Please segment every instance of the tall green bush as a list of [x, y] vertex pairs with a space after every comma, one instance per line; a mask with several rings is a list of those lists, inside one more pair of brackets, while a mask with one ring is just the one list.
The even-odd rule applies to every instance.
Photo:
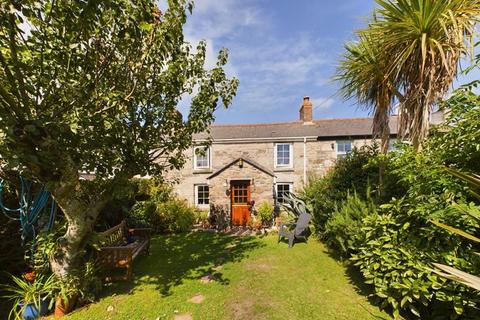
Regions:
[[[448, 261], [451, 266], [462, 266], [470, 271], [475, 269], [472, 258], [460, 254], [468, 252], [468, 246], [466, 242], [459, 239], [447, 238], [445, 232], [429, 223], [429, 217], [436, 216], [448, 216], [450, 208], [440, 209], [433, 212], [429, 210], [422, 211], [407, 200], [403, 199], [381, 206], [380, 213], [369, 215], [363, 219], [363, 226], [360, 231], [362, 239], [351, 259], [360, 270], [364, 277], [366, 283], [371, 284], [382, 306], [391, 308], [396, 316], [403, 310], [424, 319], [431, 319], [441, 315], [467, 314], [475, 312], [474, 307], [480, 302], [479, 297], [474, 291], [455, 283], [449, 283], [431, 271], [432, 263], [440, 258]], [[463, 225], [469, 225], [469, 221], [464, 221]], [[449, 221], [453, 220], [451, 215]]]
[[192, 227], [196, 220], [195, 208], [189, 207], [185, 201], [178, 198], [174, 193], [171, 187], [160, 182], [150, 179], [138, 179], [133, 182], [133, 192], [132, 197], [134, 204], [128, 212], [126, 217], [129, 225], [139, 227], [148, 227], [153, 228], [155, 232], [164, 233], [172, 233], [189, 231]]
[[347, 195], [346, 200], [342, 203], [338, 209], [334, 211], [331, 218], [326, 223], [323, 238], [329, 247], [336, 249], [343, 257], [348, 257], [348, 255], [356, 251], [363, 239], [361, 231], [361, 227], [363, 226], [363, 219], [369, 215], [375, 214], [376, 208], [373, 202], [369, 197], [364, 201], [356, 193]]
[[[331, 217], [336, 208], [344, 201], [349, 193], [356, 192], [363, 199], [371, 194], [377, 194], [379, 167], [379, 161], [375, 161], [379, 153], [378, 146], [375, 144], [371, 146], [364, 146], [360, 148], [355, 148], [343, 159], [338, 159], [333, 168], [322, 178], [311, 176], [306, 187], [303, 191], [303, 196], [312, 208], [313, 219], [317, 232], [323, 232], [326, 223]], [[398, 178], [393, 174], [387, 165], [385, 176], [385, 187], [386, 191], [384, 195], [376, 200], [381, 202], [390, 200], [392, 197], [400, 195], [404, 192], [404, 186], [398, 182]]]

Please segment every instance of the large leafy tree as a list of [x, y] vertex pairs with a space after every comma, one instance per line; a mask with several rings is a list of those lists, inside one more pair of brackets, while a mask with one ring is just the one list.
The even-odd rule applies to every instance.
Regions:
[[[221, 105], [229, 106], [239, 81], [228, 79], [222, 67], [228, 62], [226, 50], [219, 53], [217, 66], [209, 70], [205, 68], [205, 43], [201, 42], [194, 48], [185, 42], [182, 30], [193, 4], [186, 0], [168, 0], [168, 10], [162, 13], [152, 0], [5, 0], [0, 3], [0, 167], [1, 178], [16, 182], [19, 174], [33, 181], [43, 184], [50, 191], [68, 220], [67, 232], [58, 242], [56, 252], [51, 259], [52, 269], [59, 276], [67, 275], [79, 265], [79, 254], [87, 241], [100, 210], [126, 180], [136, 175], [148, 175], [161, 176], [165, 170], [182, 167], [183, 151], [192, 144], [192, 134], [206, 130], [214, 119], [213, 112]], [[185, 120], [176, 108], [181, 97], [192, 95], [190, 111]], [[95, 181], [82, 182], [79, 174], [82, 170], [95, 171]]]
[[[384, 77], [382, 87], [392, 90], [397, 101], [400, 120], [399, 132], [401, 136], [409, 137], [417, 150], [421, 147], [421, 143], [428, 133], [430, 112], [449, 90], [456, 76], [461, 58], [471, 52], [473, 45], [472, 41], [480, 14], [480, 5], [478, 0], [376, 0], [378, 6], [367, 28], [357, 31], [359, 42], [372, 41], [376, 57], [370, 61], [381, 66]], [[350, 67], [350, 62], [347, 58], [340, 66], [340, 80], [355, 87], [351, 90], [363, 91], [357, 85], [357, 81], [351, 81], [352, 77], [357, 77]], [[380, 103], [374, 103], [372, 108], [384, 108]], [[374, 68], [370, 65], [363, 64], [367, 68]], [[382, 121], [389, 118], [382, 117]], [[360, 104], [365, 102], [359, 99]]]

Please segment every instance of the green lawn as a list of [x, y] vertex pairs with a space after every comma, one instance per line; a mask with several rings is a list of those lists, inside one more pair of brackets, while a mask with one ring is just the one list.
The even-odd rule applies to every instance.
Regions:
[[[312, 239], [309, 243], [299, 243], [291, 249], [284, 243], [277, 244], [275, 236], [241, 238], [201, 232], [195, 232], [188, 234], [155, 237], [152, 241], [151, 255], [140, 257], [136, 260], [134, 281], [115, 283], [104, 291], [101, 300], [71, 314], [70, 319], [172, 319], [176, 315], [190, 314], [193, 319], [387, 319], [387, 315], [369, 303], [366, 297], [352, 283], [345, 267], [330, 256], [322, 244]], [[202, 303], [197, 304], [187, 301], [199, 293], [204, 299]], [[204, 283], [199, 279], [210, 274], [215, 275], [216, 281]]]

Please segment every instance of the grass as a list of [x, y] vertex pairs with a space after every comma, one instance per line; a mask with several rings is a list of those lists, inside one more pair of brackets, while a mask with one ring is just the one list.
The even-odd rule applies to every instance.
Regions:
[[[387, 315], [371, 305], [360, 289], [351, 282], [352, 277], [344, 266], [331, 257], [322, 244], [312, 239], [307, 243], [298, 243], [290, 250], [285, 243], [277, 244], [276, 236], [242, 238], [199, 232], [187, 234], [155, 237], [152, 241], [151, 256], [139, 258], [135, 265], [135, 276], [133, 281], [116, 283], [107, 288], [98, 302], [89, 305], [71, 314], [67, 319], [172, 319], [175, 315], [190, 314], [194, 319], [388, 319]], [[195, 304], [187, 300], [200, 293], [205, 299], [201, 304]], [[199, 279], [212, 273], [217, 280], [210, 283], [202, 283]], [[223, 267], [213, 268], [219, 265]]]

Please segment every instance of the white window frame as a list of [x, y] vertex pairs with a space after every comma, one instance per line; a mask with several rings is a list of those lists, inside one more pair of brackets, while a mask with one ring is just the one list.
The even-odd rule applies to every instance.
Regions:
[[[208, 184], [195, 184], [194, 187], [194, 194], [195, 204], [197, 207], [208, 208], [209, 208], [210, 202], [210, 189]], [[199, 196], [198, 198], [199, 187], [207, 187], [208, 189], [208, 204], [203, 203], [199, 203]]]
[[390, 138], [389, 141], [388, 149], [387, 152], [391, 152], [396, 151], [397, 147], [396, 146], [398, 142], [399, 141], [395, 138]]
[[[194, 168], [195, 170], [210, 169], [212, 164], [212, 157], [211, 148], [209, 147], [202, 146], [198, 146], [193, 148], [193, 162]], [[204, 148], [206, 149], [205, 154], [207, 157], [208, 162], [207, 166], [197, 166], [197, 150]]]
[[[276, 143], [274, 146], [274, 162], [275, 168], [292, 168], [293, 166], [293, 143]], [[278, 164], [278, 146], [280, 145], [288, 145], [289, 147], [289, 164]]]
[[289, 191], [290, 193], [293, 192], [293, 182], [277, 182], [275, 185], [275, 202], [278, 203], [283, 203], [279, 201], [278, 192], [278, 186], [281, 185], [288, 185], [289, 187]]
[[[337, 140], [335, 146], [336, 153], [337, 159], [341, 158], [345, 158], [346, 155], [353, 150], [353, 141], [351, 140]], [[339, 145], [341, 144], [345, 145], [346, 143], [350, 143], [350, 151], [345, 151], [345, 146], [343, 151], [339, 151]]]

